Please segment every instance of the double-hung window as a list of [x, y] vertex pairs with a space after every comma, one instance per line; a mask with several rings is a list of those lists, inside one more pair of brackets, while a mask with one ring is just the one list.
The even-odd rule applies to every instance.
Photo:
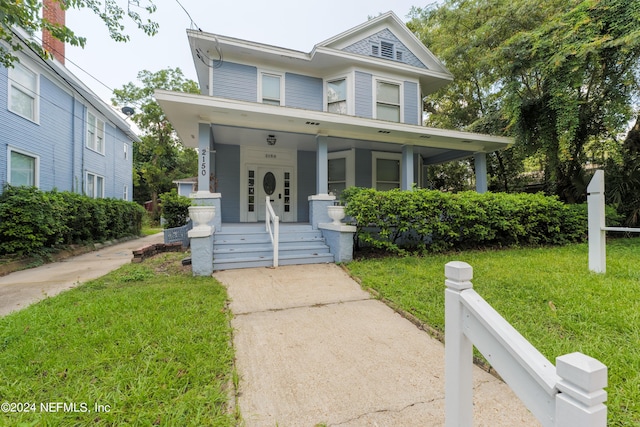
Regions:
[[342, 191], [347, 188], [355, 185], [355, 149], [337, 152], [328, 153], [328, 191], [339, 198]]
[[344, 114], [348, 114], [347, 103], [347, 82], [345, 78], [338, 79], [327, 82], [327, 111], [331, 113]]
[[39, 158], [25, 152], [19, 151], [9, 147], [8, 152], [8, 167], [7, 169], [8, 175], [7, 179], [8, 183], [14, 186], [39, 186], [39, 178], [38, 174], [39, 168]]
[[261, 76], [261, 91], [260, 89], [261, 103], [282, 106], [282, 76], [277, 74], [269, 73], [262, 73]]
[[401, 118], [401, 106], [400, 85], [398, 84], [378, 80], [376, 83], [376, 119], [395, 122], [400, 122]]
[[9, 78], [9, 94], [8, 98], [9, 106], [9, 110], [34, 122], [38, 122], [38, 92], [39, 88], [38, 79], [38, 75], [20, 63], [16, 62], [13, 68], [9, 68], [8, 74]]
[[400, 187], [401, 159], [401, 155], [396, 153], [392, 153], [372, 152], [372, 165], [373, 187], [378, 190], [385, 191]]
[[104, 198], [104, 177], [91, 173], [87, 172], [86, 177], [86, 184], [85, 193], [88, 197], [95, 198]]
[[105, 126], [104, 121], [100, 120], [96, 115], [89, 111], [87, 114], [87, 137], [86, 146], [90, 149], [102, 154], [104, 154], [105, 150], [104, 141], [105, 130]]

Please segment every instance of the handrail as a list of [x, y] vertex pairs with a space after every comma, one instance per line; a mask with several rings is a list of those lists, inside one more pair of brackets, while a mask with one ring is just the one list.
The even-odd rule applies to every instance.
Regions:
[[[279, 217], [275, 215], [275, 213], [271, 203], [270, 197], [266, 195], [265, 224], [266, 230], [269, 234], [273, 248], [273, 267], [278, 267], [279, 238]], [[271, 228], [273, 223], [273, 229]]]
[[456, 261], [445, 264], [445, 426], [471, 426], [473, 419], [472, 348], [476, 347], [525, 405], [544, 427], [605, 427], [607, 422], [606, 393], [603, 389], [607, 384], [607, 367], [599, 361], [581, 353], [571, 353], [556, 358], [556, 367], [549, 361], [478, 294], [472, 289], [473, 268], [466, 263]]

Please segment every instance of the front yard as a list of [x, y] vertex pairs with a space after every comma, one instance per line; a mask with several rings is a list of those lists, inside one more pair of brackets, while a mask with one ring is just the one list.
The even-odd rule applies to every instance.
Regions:
[[607, 246], [607, 272], [604, 276], [588, 271], [587, 244], [529, 249], [515, 249], [495, 251], [472, 251], [423, 257], [372, 258], [349, 263], [348, 268], [353, 275], [360, 278], [364, 287], [372, 288], [393, 305], [413, 315], [440, 333], [444, 332], [444, 264], [454, 260], [468, 262], [474, 269], [474, 289], [487, 301], [546, 357], [554, 363], [557, 356], [578, 351], [598, 359], [608, 366], [609, 384], [607, 388], [608, 400], [609, 426], [640, 425], [640, 238], [609, 240]]
[[80, 425], [207, 425], [226, 426], [235, 425], [234, 415], [228, 404], [234, 395], [233, 355], [225, 289], [209, 278], [193, 278], [189, 269], [182, 269], [180, 262], [181, 254], [165, 254], [139, 264], [129, 264], [108, 275], [6, 317], [0, 319], [0, 403], [14, 403], [0, 414], [0, 425], [38, 425], [57, 426]]

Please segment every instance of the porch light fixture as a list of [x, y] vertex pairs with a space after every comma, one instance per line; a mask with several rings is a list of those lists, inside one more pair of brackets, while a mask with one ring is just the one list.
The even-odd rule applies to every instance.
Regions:
[[275, 135], [270, 134], [270, 135], [267, 136], [266, 140], [268, 144], [268, 145], [272, 146], [276, 144], [277, 139], [276, 139]]

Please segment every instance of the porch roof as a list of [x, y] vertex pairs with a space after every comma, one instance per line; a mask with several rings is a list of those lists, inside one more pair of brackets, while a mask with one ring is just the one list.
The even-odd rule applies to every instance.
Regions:
[[198, 148], [199, 123], [203, 123], [243, 129], [251, 129], [312, 136], [320, 135], [352, 141], [365, 141], [370, 144], [382, 143], [391, 148], [387, 151], [399, 151], [403, 145], [413, 145], [419, 153], [423, 148], [433, 156], [445, 161], [466, 157], [471, 154], [482, 152], [487, 153], [506, 148], [513, 143], [513, 139], [489, 135], [389, 122], [312, 110], [300, 109], [194, 94], [157, 90], [155, 97], [185, 145]]

